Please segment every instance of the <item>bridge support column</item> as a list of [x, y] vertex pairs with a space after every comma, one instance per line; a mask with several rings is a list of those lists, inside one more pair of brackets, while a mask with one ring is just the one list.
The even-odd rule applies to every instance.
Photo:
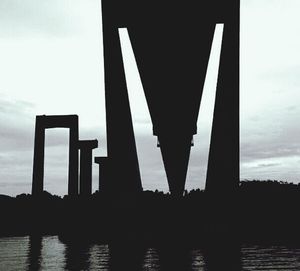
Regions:
[[79, 141], [78, 146], [80, 150], [80, 195], [82, 195], [87, 196], [92, 194], [92, 153], [93, 149], [98, 147], [98, 141], [96, 140], [83, 140]]

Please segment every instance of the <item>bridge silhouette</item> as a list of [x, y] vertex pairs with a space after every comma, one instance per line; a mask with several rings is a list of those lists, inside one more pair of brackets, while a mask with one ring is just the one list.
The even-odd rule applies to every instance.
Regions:
[[[114, 0], [102, 0], [105, 79], [105, 91], [107, 134], [107, 158], [95, 158], [95, 162], [99, 164], [99, 171], [101, 187], [107, 193], [112, 195], [120, 193], [135, 193], [143, 189], [140, 174], [123, 64], [119, 33], [119, 28], [127, 28], [134, 52], [141, 78], [153, 126], [153, 135], [157, 137], [162, 156], [171, 194], [178, 197], [183, 195], [193, 135], [197, 133], [197, 121], [202, 94], [215, 27], [217, 23], [224, 23], [224, 28], [221, 52], [207, 174], [206, 189], [212, 192], [234, 191], [238, 187], [239, 179], [239, 0], [221, 1], [202, 1], [200, 6], [192, 1], [181, 3], [168, 0], [158, 5], [151, 2], [147, 3], [135, 0], [124, 1]], [[38, 116], [36, 120], [35, 149], [32, 194], [43, 192], [44, 129], [58, 127], [70, 127], [70, 147], [68, 195], [78, 195], [78, 148], [81, 152], [80, 190], [85, 194], [91, 194], [91, 171], [92, 149], [97, 147], [97, 141], [83, 142], [78, 141], [78, 118], [74, 116]]]
[[[93, 150], [98, 147], [98, 140], [79, 140], [78, 115], [46, 115], [36, 116], [32, 186], [32, 195], [21, 194], [15, 197], [0, 195], [1, 216], [0, 236], [29, 235], [28, 269], [39, 269], [41, 265], [42, 235], [58, 235], [60, 240], [68, 244], [65, 253], [66, 269], [89, 268], [88, 255], [89, 243], [109, 244], [111, 270], [139, 270], [140, 260], [144, 255], [145, 247], [157, 247], [163, 270], [189, 270], [189, 249], [204, 248], [204, 259], [211, 270], [241, 270], [241, 243], [300, 245], [299, 231], [300, 221], [297, 214], [300, 202], [300, 185], [269, 181], [239, 182], [239, 0], [211, 0], [195, 2], [188, 0], [183, 3], [166, 0], [158, 4], [133, 0], [102, 0], [105, 73], [105, 91], [108, 157], [93, 157]], [[153, 127], [153, 135], [157, 137], [158, 145], [161, 151], [167, 176], [170, 193], [143, 191], [138, 161], [118, 30], [127, 27], [141, 77]], [[216, 23], [224, 23], [224, 28], [215, 105], [205, 191], [200, 190], [184, 191], [189, 158], [194, 136], [201, 127], [196, 126], [214, 31]], [[68, 194], [61, 198], [44, 191], [44, 169], [45, 129], [70, 128]], [[99, 190], [92, 194], [92, 162], [99, 164]]]
[[[164, 1], [158, 5], [151, 2], [146, 3], [134, 0], [128, 1], [104, 1], [102, 3], [105, 76], [105, 87], [107, 118], [108, 158], [105, 164], [105, 170], [113, 190], [126, 191], [139, 191], [142, 186], [140, 176], [124, 71], [118, 29], [126, 27], [129, 34], [143, 86], [153, 126], [153, 135], [157, 136], [162, 155], [171, 194], [179, 197], [183, 194], [192, 139], [197, 130], [197, 119], [213, 36], [216, 23], [224, 23], [224, 31], [221, 54], [208, 167], [206, 188], [211, 191], [232, 191], [237, 188], [239, 180], [239, 0], [223, 1], [202, 1], [200, 6], [192, 1], [183, 2]], [[122, 184], [118, 181], [121, 177], [127, 181]]]

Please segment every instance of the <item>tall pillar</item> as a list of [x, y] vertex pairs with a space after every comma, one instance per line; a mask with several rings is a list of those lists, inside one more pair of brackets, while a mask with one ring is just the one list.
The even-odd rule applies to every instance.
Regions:
[[91, 195], [92, 191], [92, 153], [93, 149], [98, 147], [98, 141], [96, 140], [80, 140], [78, 143], [78, 147], [80, 150], [80, 195], [82, 195], [86, 196]]
[[42, 193], [43, 192], [44, 178], [44, 159], [45, 137], [45, 128], [41, 120], [41, 116], [36, 116], [35, 132], [34, 147], [33, 169], [32, 191], [32, 195], [38, 195]]
[[232, 192], [238, 187], [239, 183], [239, 93], [239, 19], [240, 9], [239, 0], [232, 0], [229, 11], [224, 19], [224, 29], [221, 52], [215, 103], [212, 131], [207, 174], [206, 189], [208, 191], [220, 193]]
[[[104, 49], [105, 81], [106, 118], [107, 128], [107, 151], [109, 159], [109, 165], [106, 169], [109, 176], [110, 182], [105, 188], [106, 192], [111, 193], [111, 195], [134, 193], [142, 190], [141, 180], [138, 162], [134, 135], [131, 115], [128, 96], [124, 69], [122, 59], [122, 55], [118, 30], [120, 26], [118, 21], [126, 11], [114, 1], [106, 0], [102, 2], [103, 33]], [[122, 5], [126, 5], [123, 0]]]

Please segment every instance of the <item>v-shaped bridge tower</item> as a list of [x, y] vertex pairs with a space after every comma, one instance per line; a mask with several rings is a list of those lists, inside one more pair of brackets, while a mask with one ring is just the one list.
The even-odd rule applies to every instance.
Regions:
[[184, 189], [192, 139], [197, 132], [197, 119], [215, 27], [216, 23], [224, 23], [224, 30], [211, 141], [206, 189], [211, 190], [235, 189], [239, 181], [239, 0], [215, 0], [187, 1], [102, 0], [105, 68], [108, 150], [109, 159], [112, 166], [111, 174], [115, 179], [124, 176], [126, 183], [110, 181], [112, 187], [139, 190], [141, 186], [128, 99], [118, 31], [122, 26], [127, 28], [134, 51], [153, 125], [153, 133], [158, 139], [162, 154], [171, 194], [181, 196]]

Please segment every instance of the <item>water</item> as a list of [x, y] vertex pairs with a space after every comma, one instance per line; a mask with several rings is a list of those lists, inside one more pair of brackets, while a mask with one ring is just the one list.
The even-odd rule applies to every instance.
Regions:
[[[133, 253], [130, 249], [126, 249], [126, 245], [120, 248], [111, 250], [107, 245], [94, 244], [86, 245], [79, 244], [75, 245], [68, 245], [61, 242], [57, 236], [46, 236], [42, 237], [14, 237], [0, 238], [0, 270], [10, 271], [21, 270], [99, 270], [105, 271], [112, 270], [150, 270], [148, 271], [162, 270], [189, 270], [193, 271], [230, 270], [300, 270], [300, 248], [290, 248], [283, 246], [242, 246], [239, 250], [238, 258], [234, 257], [230, 258], [228, 251], [224, 250], [213, 254], [212, 250], [206, 251], [199, 249], [195, 249], [183, 252], [179, 249], [173, 249], [160, 250], [153, 248], [142, 249]], [[128, 269], [128, 265], [132, 266]]]

